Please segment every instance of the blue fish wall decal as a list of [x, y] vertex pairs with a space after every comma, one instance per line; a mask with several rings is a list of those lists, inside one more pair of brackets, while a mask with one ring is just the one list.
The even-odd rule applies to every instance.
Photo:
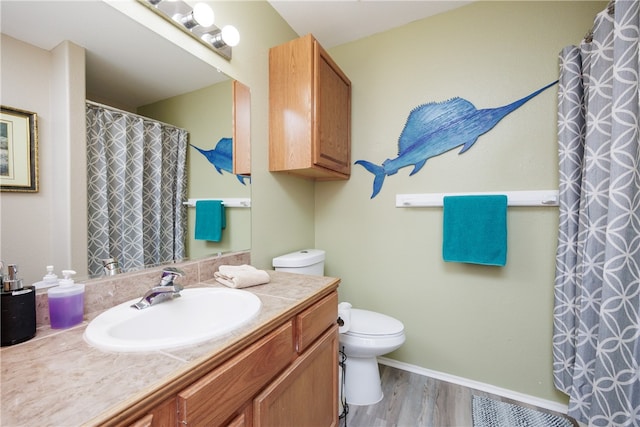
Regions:
[[[204, 150], [191, 144], [190, 145], [204, 155], [210, 163], [214, 166], [218, 173], [222, 174], [222, 170], [227, 172], [233, 174], [232, 159], [232, 153], [233, 147], [232, 142], [232, 138], [221, 138], [214, 149], [208, 150]], [[237, 179], [245, 186], [245, 179], [250, 179], [250, 177], [236, 174]]]
[[396, 174], [399, 169], [410, 166], [414, 166], [410, 176], [419, 172], [429, 158], [442, 154], [459, 146], [463, 146], [459, 154], [466, 152], [476, 141], [479, 137], [493, 128], [499, 121], [531, 99], [550, 87], [559, 82], [555, 81], [525, 97], [507, 105], [497, 108], [477, 110], [472, 103], [464, 99], [457, 97], [447, 101], [436, 103], [429, 103], [418, 106], [411, 111], [398, 142], [398, 156], [394, 159], [386, 159], [381, 166], [365, 160], [359, 160], [354, 163], [362, 166], [374, 175], [373, 192], [370, 198], [374, 198], [380, 192], [386, 176]]

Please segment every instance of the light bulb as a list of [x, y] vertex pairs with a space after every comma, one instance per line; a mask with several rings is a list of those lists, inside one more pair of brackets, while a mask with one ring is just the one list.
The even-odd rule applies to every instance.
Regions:
[[238, 30], [234, 26], [228, 25], [221, 30], [211, 33], [204, 33], [201, 37], [205, 42], [211, 44], [214, 48], [219, 49], [229, 46], [230, 47], [235, 46], [239, 43], [240, 37]]
[[228, 26], [223, 27], [221, 31], [222, 39], [227, 45], [232, 47], [238, 45], [240, 39], [240, 35], [238, 31], [235, 27], [231, 25], [226, 25]]
[[185, 15], [176, 14], [173, 19], [182, 24], [186, 28], [190, 30], [197, 26], [208, 27], [214, 24], [214, 14], [212, 9], [205, 3], [197, 3], [191, 12]]
[[194, 7], [192, 13], [195, 20], [200, 26], [204, 27], [208, 27], [214, 24], [214, 13], [212, 9], [208, 5], [204, 3], [197, 3]]

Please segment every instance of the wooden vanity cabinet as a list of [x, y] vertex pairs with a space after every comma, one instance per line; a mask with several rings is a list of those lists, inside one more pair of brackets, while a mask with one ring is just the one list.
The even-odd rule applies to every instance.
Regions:
[[319, 180], [330, 180], [349, 179], [351, 167], [351, 82], [313, 36], [311, 34], [270, 49], [269, 58], [269, 170], [273, 172], [282, 171], [308, 178]]
[[337, 307], [338, 301], [337, 292], [333, 291], [322, 299], [296, 314], [276, 328], [177, 393], [174, 397], [147, 411], [134, 423], [127, 425], [137, 427], [198, 426], [256, 427], [293, 427], [308, 426], [329, 427], [338, 425], [338, 383], [337, 362], [338, 350]]

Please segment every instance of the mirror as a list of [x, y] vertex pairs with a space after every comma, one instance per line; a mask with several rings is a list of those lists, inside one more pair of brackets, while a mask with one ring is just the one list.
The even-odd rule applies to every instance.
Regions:
[[[49, 52], [66, 40], [85, 49], [87, 99], [143, 115], [187, 129], [191, 133], [190, 142], [203, 148], [212, 149], [222, 137], [232, 137], [233, 105], [233, 77], [221, 73], [208, 63], [190, 53], [182, 47], [150, 30], [104, 1], [62, 2], [39, 1], [21, 2], [1, 2], [2, 34]], [[188, 147], [188, 198], [250, 197], [250, 182], [243, 186], [235, 175], [225, 172], [221, 174], [196, 149]], [[198, 258], [216, 253], [250, 249], [250, 208], [229, 208], [228, 213], [228, 224], [220, 243], [193, 240], [194, 208], [187, 208], [189, 224], [187, 254], [190, 258]], [[24, 236], [25, 224], [10, 224], [6, 218], [2, 223], [3, 243], [2, 251], [5, 261], [19, 263], [23, 279], [28, 283], [40, 280], [44, 272], [44, 266], [55, 262], [48, 256], [15, 259], [19, 251], [12, 247], [10, 231], [16, 227], [16, 235]], [[40, 135], [40, 161], [42, 165], [53, 164], [53, 160], [41, 158], [52, 154], [53, 136], [42, 131]], [[45, 173], [41, 178], [41, 192], [37, 197], [47, 199], [43, 210], [51, 210], [52, 188], [57, 183], [45, 181], [56, 173]], [[37, 236], [29, 235], [23, 252], [27, 253], [36, 245], [42, 245], [42, 234]], [[3, 205], [22, 203], [26, 200], [2, 193]], [[76, 233], [75, 227], [86, 228], [86, 221], [71, 221], [69, 233]], [[52, 240], [43, 246], [55, 247], [55, 232], [50, 232]], [[75, 259], [73, 267], [81, 277], [82, 268]], [[51, 117], [40, 115], [38, 120], [53, 121]], [[71, 266], [55, 265], [57, 271]], [[169, 23], [163, 22], [168, 31], [172, 31]], [[71, 244], [78, 247], [77, 240], [71, 239]], [[18, 80], [17, 85], [27, 84]]]
[[[222, 82], [188, 93], [157, 102], [138, 109], [138, 114], [176, 125], [189, 131], [189, 147], [187, 153], [187, 192], [189, 199], [245, 198], [250, 199], [250, 178], [234, 174], [229, 170], [218, 170], [221, 164], [214, 164], [202, 153], [214, 149], [218, 150], [223, 140], [233, 138], [233, 80], [228, 79]], [[250, 209], [238, 207], [225, 208], [227, 225], [222, 235], [222, 240], [218, 243], [194, 239], [195, 225], [195, 208], [188, 209], [187, 256], [196, 259], [213, 253], [250, 249]]]

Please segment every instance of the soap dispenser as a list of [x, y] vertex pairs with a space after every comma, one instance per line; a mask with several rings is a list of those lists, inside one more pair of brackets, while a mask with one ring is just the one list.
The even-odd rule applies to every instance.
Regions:
[[32, 285], [37, 289], [50, 288], [50, 287], [59, 285], [58, 276], [53, 272], [54, 268], [52, 265], [46, 266], [47, 273], [43, 276], [42, 281], [37, 282]]
[[59, 280], [59, 286], [48, 289], [49, 312], [50, 316], [51, 327], [55, 329], [61, 329], [70, 327], [81, 323], [83, 319], [84, 307], [84, 284], [75, 284], [71, 278], [76, 272], [72, 270], [62, 270], [63, 278]]
[[8, 274], [3, 278], [2, 283], [0, 307], [1, 316], [0, 335], [0, 346], [7, 346], [20, 343], [35, 337], [36, 329], [35, 289], [31, 286], [23, 286], [23, 280], [17, 277], [18, 271], [18, 267], [14, 264], [8, 264]]
[[48, 285], [57, 285], [58, 283], [58, 276], [53, 272], [54, 268], [52, 265], [48, 265], [47, 267], [46, 265], [47, 275], [46, 273], [44, 277], [43, 275], [43, 281]]

